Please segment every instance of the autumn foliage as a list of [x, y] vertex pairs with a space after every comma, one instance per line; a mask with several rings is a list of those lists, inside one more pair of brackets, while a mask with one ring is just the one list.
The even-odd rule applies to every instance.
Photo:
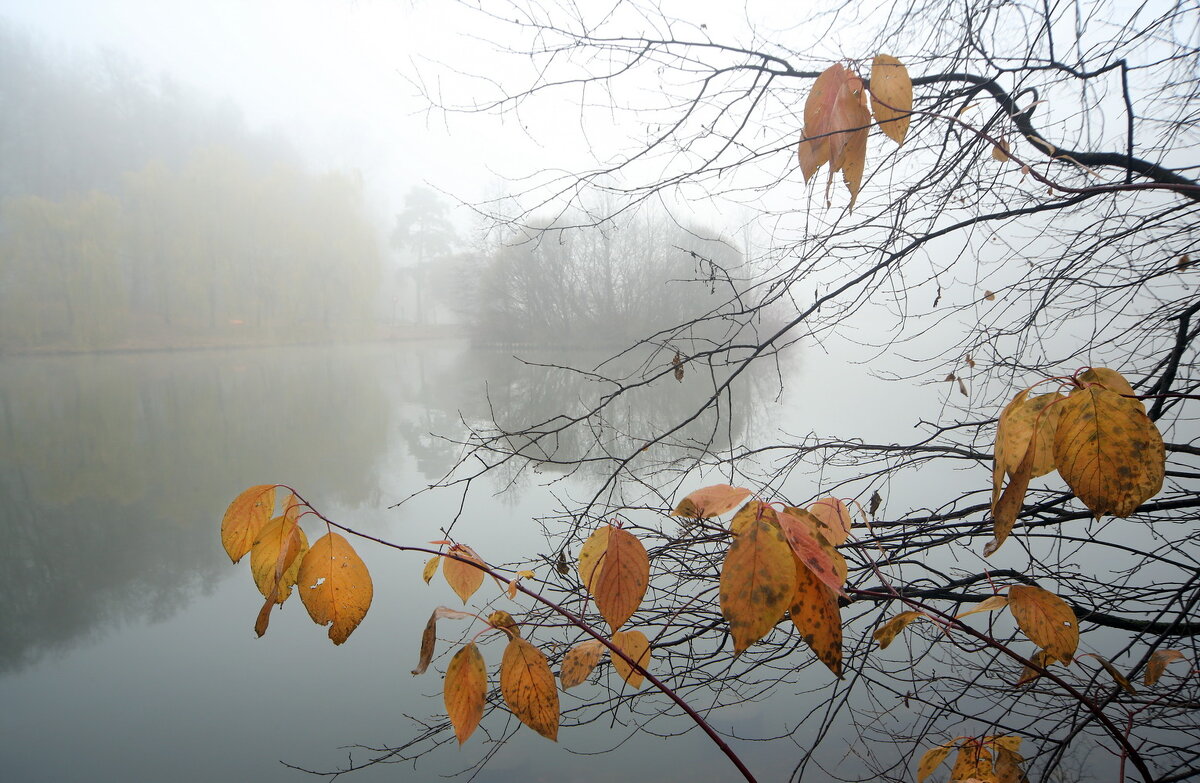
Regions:
[[[1007, 688], [1025, 688], [1035, 681], [1076, 694], [1058, 674], [1088, 658], [1125, 692], [1134, 691], [1133, 678], [1096, 653], [1080, 653], [1080, 621], [1071, 605], [1029, 575], [1009, 573], [991, 581], [991, 596], [958, 613], [954, 603], [912, 599], [893, 587], [880, 593], [848, 582], [848, 563], [839, 547], [870, 533], [878, 499], [865, 509], [852, 499], [822, 497], [804, 508], [730, 484], [714, 484], [686, 493], [669, 512], [721, 541], [718, 599], [732, 661], [782, 626], [791, 626], [832, 678], [845, 677], [843, 607], [858, 599], [896, 601], [905, 608], [872, 629], [879, 650], [894, 644], [916, 623], [937, 628], [942, 644], [978, 644], [1020, 664], [1025, 672]], [[483, 720], [489, 692], [496, 687], [510, 713], [543, 737], [557, 741], [560, 725], [559, 691], [587, 683], [607, 656], [624, 689], [638, 690], [648, 682], [672, 699], [678, 695], [656, 675], [655, 636], [638, 618], [652, 584], [652, 554], [624, 521], [612, 520], [593, 529], [575, 554], [574, 568], [560, 560], [559, 575], [576, 577], [578, 590], [594, 605], [594, 621], [541, 597], [533, 570], [504, 571], [462, 541], [440, 540], [425, 546], [391, 545], [430, 554], [421, 575], [428, 584], [439, 572], [466, 606], [482, 590], [512, 599], [518, 592], [537, 598], [588, 637], [548, 657], [536, 636], [505, 610], [482, 617], [468, 610], [436, 607], [422, 635], [415, 675], [425, 672], [436, 658], [438, 620], [468, 620], [507, 640], [496, 676], [473, 638], [454, 651], [444, 669], [444, 711], [460, 744], [467, 742]], [[1042, 378], [1018, 392], [997, 416], [990, 510], [993, 538], [983, 551], [988, 557], [1023, 530], [1017, 525], [1031, 481], [1057, 473], [1063, 484], [1094, 515], [1128, 516], [1162, 489], [1165, 472], [1164, 442], [1133, 387], [1115, 370], [1096, 366], [1065, 378]], [[341, 645], [364, 619], [372, 600], [370, 573], [336, 525], [291, 492], [277, 515], [275, 485], [258, 485], [233, 500], [221, 524], [222, 543], [234, 563], [250, 553], [253, 579], [265, 601], [254, 628], [262, 636], [271, 612], [296, 590], [315, 623], [329, 627], [329, 639]], [[816, 80], [804, 106], [804, 128], [798, 144], [799, 166], [806, 182], [827, 165], [830, 179], [840, 171], [853, 205], [860, 189], [871, 130], [876, 128], [897, 144], [904, 144], [913, 109], [913, 84], [903, 63], [882, 53], [872, 61], [869, 82], [848, 65], [832, 64]], [[922, 783], [953, 756], [950, 781], [1023, 781], [1023, 742], [1037, 739], [1004, 733], [956, 737], [920, 752], [912, 776]], [[1149, 655], [1142, 687], [1154, 688], [1170, 662], [1185, 659], [1181, 650], [1159, 649]], [[1023, 639], [1002, 639], [992, 634], [990, 621], [1006, 608]], [[310, 545], [301, 525], [305, 518], [320, 520], [327, 532]], [[1127, 743], [1120, 731], [1097, 716], [1115, 744]], [[683, 381], [678, 354], [672, 372]], [[988, 631], [976, 627], [986, 615]], [[1084, 709], [1097, 710], [1080, 696]], [[702, 727], [703, 717], [688, 713]]]

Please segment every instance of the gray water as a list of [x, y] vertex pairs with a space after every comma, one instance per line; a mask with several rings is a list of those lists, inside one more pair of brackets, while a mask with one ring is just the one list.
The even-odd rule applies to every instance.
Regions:
[[[456, 460], [457, 447], [428, 433], [457, 431], [459, 413], [482, 414], [484, 379], [494, 404], [517, 416], [570, 403], [573, 391], [531, 381], [502, 354], [473, 352], [461, 343], [442, 343], [4, 359], [0, 364], [0, 581], [0, 778], [15, 781], [292, 781], [313, 779], [279, 762], [325, 771], [347, 762], [347, 745], [396, 746], [419, 732], [414, 722], [442, 712], [439, 673], [411, 677], [421, 628], [434, 605], [462, 606], [440, 579], [428, 587], [420, 581], [422, 556], [357, 545], [375, 579], [375, 604], [347, 644], [336, 649], [294, 600], [274, 615], [267, 636], [257, 640], [251, 630], [261, 601], [244, 562], [233, 567], [219, 545], [219, 519], [230, 499], [251, 484], [278, 482], [296, 487], [326, 515], [368, 533], [412, 544], [437, 539], [457, 507], [454, 495], [424, 495], [393, 511], [386, 507], [440, 477]], [[697, 732], [665, 741], [607, 722], [565, 732], [556, 746], [526, 730], [514, 733], [477, 780], [608, 780], [623, 770], [678, 780], [683, 758], [694, 780], [727, 780], [732, 768]], [[523, 480], [498, 497], [499, 482], [477, 486], [454, 533], [494, 561], [534, 558], [545, 549], [532, 519], [550, 508], [549, 490]], [[480, 733], [463, 750], [445, 744], [414, 764], [384, 765], [355, 774], [354, 780], [425, 780], [473, 766], [491, 749]], [[752, 731], [764, 719], [759, 704], [723, 715]], [[493, 737], [511, 735], [517, 724], [491, 718], [484, 726]], [[558, 483], [555, 492], [586, 487], [587, 476]], [[755, 766], [784, 774], [790, 759]], [[483, 647], [490, 666], [498, 666], [500, 647]]]

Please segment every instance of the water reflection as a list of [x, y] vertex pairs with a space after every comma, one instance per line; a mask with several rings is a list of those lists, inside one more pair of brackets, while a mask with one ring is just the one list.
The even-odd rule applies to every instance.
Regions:
[[361, 352], [284, 350], [5, 360], [0, 378], [0, 497], [0, 531], [6, 544], [0, 550], [0, 672], [17, 670], [51, 650], [64, 650], [122, 622], [169, 618], [226, 571], [228, 564], [214, 544], [215, 523], [225, 505], [243, 486], [258, 480], [288, 481], [349, 507], [379, 503], [377, 465], [386, 452], [386, 424], [391, 414], [380, 371]]

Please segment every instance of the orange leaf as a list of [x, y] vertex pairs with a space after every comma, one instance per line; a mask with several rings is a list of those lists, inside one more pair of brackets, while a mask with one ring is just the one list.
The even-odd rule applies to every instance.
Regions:
[[873, 637], [879, 644], [881, 649], [885, 649], [907, 625], [919, 617], [924, 616], [922, 612], [916, 611], [904, 611], [890, 619], [874, 631]]
[[593, 591], [597, 609], [615, 632], [637, 611], [647, 589], [649, 576], [649, 563], [645, 548], [635, 536], [620, 528], [613, 528], [608, 536], [608, 544], [598, 574], [593, 576], [595, 587]]
[[591, 639], [577, 645], [567, 652], [563, 659], [560, 669], [560, 680], [564, 689], [571, 688], [584, 682], [599, 662], [606, 648], [597, 640]]
[[484, 565], [481, 559], [470, 547], [454, 544], [446, 553], [456, 557], [445, 557], [442, 567], [443, 575], [446, 581], [465, 604], [470, 597], [478, 590], [484, 579], [484, 571], [469, 563], [454, 558], [461, 558]]
[[[641, 631], [635, 630], [615, 632], [611, 638], [614, 645], [645, 670], [648, 669], [651, 658], [651, 651], [649, 641]], [[634, 689], [640, 688], [644, 680], [644, 675], [632, 668], [622, 657], [610, 654], [613, 666], [619, 675]]]
[[722, 612], [729, 623], [736, 655], [740, 653], [771, 630], [782, 617], [796, 591], [796, 571], [791, 552], [780, 528], [762, 520], [752, 520], [735, 538], [725, 558], [720, 578], [720, 604]]
[[733, 509], [751, 493], [749, 489], [722, 484], [702, 488], [690, 493], [676, 506], [670, 515], [703, 519], [721, 515]]
[[534, 646], [520, 637], [510, 639], [503, 655], [500, 671], [500, 682], [503, 698], [515, 716], [525, 724], [543, 736], [556, 741], [559, 725], [559, 708], [558, 695], [552, 672], [544, 655]]
[[845, 542], [849, 536], [852, 524], [851, 516], [848, 508], [839, 498], [827, 497], [816, 501], [808, 507], [808, 511], [821, 523], [822, 531], [830, 544], [836, 546]]
[[1177, 660], [1184, 660], [1184, 656], [1179, 650], [1169, 649], [1162, 649], [1154, 652], [1148, 661], [1144, 677], [1144, 683], [1147, 687], [1155, 685], [1164, 672], [1167, 665], [1171, 662]]
[[232, 562], [236, 563], [250, 550], [261, 529], [272, 517], [275, 504], [275, 485], [258, 485], [249, 488], [241, 493], [228, 507], [223, 518], [221, 528], [221, 541]]
[[810, 513], [802, 509], [789, 508], [778, 515], [779, 524], [791, 549], [810, 570], [839, 596], [845, 595], [842, 587], [846, 574], [844, 561], [818, 532], [820, 524]]
[[1043, 588], [1027, 585], [1015, 585], [1009, 588], [1008, 596], [1010, 609], [1019, 627], [1031, 641], [1043, 648], [1057, 660], [1070, 664], [1077, 648], [1079, 640], [1078, 624], [1074, 612], [1061, 598]]
[[778, 519], [775, 511], [771, 506], [758, 500], [751, 500], [742, 507], [730, 520], [730, 531], [736, 535], [741, 533], [749, 522], [757, 520], [762, 520], [772, 524], [778, 524]]
[[453, 726], [460, 746], [469, 738], [482, 718], [487, 688], [487, 677], [486, 666], [482, 656], [474, 643], [468, 643], [455, 654], [448, 665], [444, 682], [444, 701], [448, 716]]
[[791, 620], [800, 633], [801, 637], [817, 656], [838, 678], [842, 678], [842, 633], [840, 613], [836, 594], [813, 574], [799, 559], [795, 557], [794, 562], [797, 575], [797, 586], [789, 612]]
[[366, 615], [373, 597], [373, 585], [367, 568], [347, 540], [337, 533], [329, 532], [314, 543], [301, 563], [297, 583], [299, 594], [313, 621], [319, 625], [330, 625], [328, 635], [335, 645], [342, 645]]
[[1094, 385], [1073, 391], [1063, 403], [1055, 437], [1055, 460], [1060, 474], [1077, 497], [1098, 517], [1107, 512], [1125, 518], [1161, 489], [1165, 472], [1165, 453], [1163, 441], [1157, 428], [1146, 415], [1140, 401], [1123, 397], [1103, 386]]
[[910, 121], [913, 97], [912, 81], [904, 65], [897, 59], [888, 55], [880, 54], [875, 57], [872, 64], [870, 87], [872, 99], [871, 104], [872, 111], [883, 132], [899, 145], [903, 144]]

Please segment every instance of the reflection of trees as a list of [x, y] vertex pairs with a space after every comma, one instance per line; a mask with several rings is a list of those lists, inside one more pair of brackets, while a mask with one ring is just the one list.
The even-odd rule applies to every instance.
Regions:
[[[421, 420], [406, 419], [398, 425], [428, 479], [440, 479], [456, 463], [464, 441], [487, 440], [493, 460], [511, 463], [508, 478], [531, 465], [541, 472], [571, 472], [594, 465], [599, 471], [615, 455], [663, 436], [662, 425], [699, 406], [727, 374], [722, 368], [685, 363], [683, 380], [637, 387], [585, 427], [560, 428], [568, 415], [582, 416], [621, 383], [636, 384], [652, 361], [665, 362], [672, 358], [650, 348], [641, 363], [633, 351], [615, 362], [604, 352], [543, 349], [531, 349], [518, 359], [507, 352], [477, 349], [459, 353], [457, 362], [429, 375], [422, 365], [420, 399], [428, 402]], [[718, 452], [739, 446], [756, 424], [763, 403], [778, 391], [774, 375], [759, 373], [742, 378], [722, 400], [721, 410], [730, 417], [718, 426], [716, 416], [702, 416], [641, 452], [639, 466], [660, 473], [680, 473], [703, 452]], [[547, 411], [570, 412], [546, 422]]]
[[0, 376], [0, 524], [0, 590], [5, 596], [0, 613], [0, 672], [28, 664], [48, 650], [66, 648], [119, 621], [166, 618], [183, 607], [194, 590], [223, 576], [227, 563], [215, 537], [214, 521], [235, 493], [254, 480], [295, 482], [341, 506], [378, 503], [375, 462], [383, 456], [388, 409], [375, 365], [357, 352], [279, 350], [163, 356], [9, 360]]

